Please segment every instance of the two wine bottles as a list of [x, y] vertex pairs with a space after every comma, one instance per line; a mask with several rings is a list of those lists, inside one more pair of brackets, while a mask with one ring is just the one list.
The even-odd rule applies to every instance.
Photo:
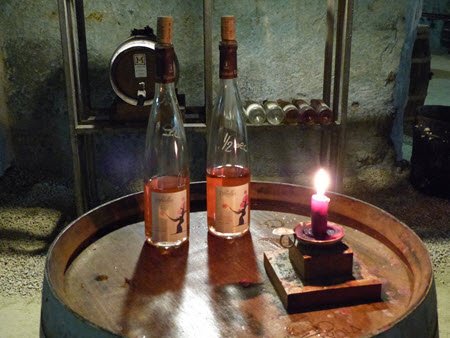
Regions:
[[[174, 52], [172, 41], [173, 18], [169, 17], [159, 17], [157, 24], [157, 43], [155, 47], [155, 95], [147, 128], [144, 164], [144, 209], [145, 231], [147, 241], [154, 246], [166, 249], [179, 246], [189, 239], [189, 159], [185, 132], [175, 91]], [[219, 94], [209, 124], [207, 160], [207, 221], [209, 231], [217, 236], [229, 238], [240, 236], [249, 230], [249, 191], [250, 175], [246, 128], [243, 109], [236, 81], [237, 73], [237, 47], [234, 16], [226, 16], [221, 18], [220, 67], [220, 85]]]

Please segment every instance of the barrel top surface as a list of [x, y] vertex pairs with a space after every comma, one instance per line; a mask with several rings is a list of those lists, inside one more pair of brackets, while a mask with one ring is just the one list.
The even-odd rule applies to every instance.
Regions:
[[425, 248], [416, 235], [403, 224], [380, 209], [342, 195], [331, 194], [330, 219], [343, 225], [345, 232], [344, 242], [353, 250], [357, 258], [366, 264], [370, 271], [383, 282], [382, 301], [378, 302], [289, 314], [285, 310], [264, 269], [262, 256], [265, 251], [282, 250], [276, 230], [282, 227], [292, 228], [301, 221], [307, 220], [311, 189], [297, 186], [265, 183], [251, 183], [252, 208], [250, 233], [238, 239], [224, 240], [208, 234], [204, 209], [204, 183], [191, 185], [190, 243], [164, 255], [146, 243], [142, 218], [142, 193], [133, 194], [100, 207], [74, 221], [54, 242], [49, 252], [46, 269], [46, 278], [53, 291], [66, 308], [102, 330], [129, 337], [195, 336], [202, 332], [212, 336], [307, 336], [311, 334], [324, 334], [347, 337], [374, 335], [390, 328], [418, 306], [429, 290], [432, 280], [431, 265]]

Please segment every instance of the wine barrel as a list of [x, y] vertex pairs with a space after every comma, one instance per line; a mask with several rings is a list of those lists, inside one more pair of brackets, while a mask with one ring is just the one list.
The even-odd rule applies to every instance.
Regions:
[[444, 197], [450, 197], [450, 106], [426, 105], [418, 109], [418, 114], [416, 122], [413, 127], [413, 143], [411, 161], [411, 167], [410, 180], [414, 187], [423, 192], [433, 195]]
[[428, 25], [418, 25], [416, 39], [414, 43], [412, 55], [410, 75], [410, 79], [408, 99], [406, 107], [405, 106], [404, 120], [409, 121], [413, 121], [417, 113], [417, 108], [423, 105], [425, 101], [431, 72], [430, 63], [431, 58], [430, 53], [430, 45], [429, 41], [430, 29]]
[[80, 217], [63, 230], [50, 247], [46, 263], [42, 298], [41, 333], [43, 337], [157, 337], [164, 336], [177, 337], [196, 336], [200, 332], [205, 336], [244, 336], [248, 337], [311, 336], [355, 337], [368, 336], [391, 337], [435, 337], [437, 333], [437, 314], [436, 297], [431, 264], [427, 250], [415, 233], [393, 216], [369, 204], [343, 195], [330, 193], [331, 201], [330, 220], [344, 225], [346, 244], [351, 247], [355, 255], [383, 284], [381, 301], [337, 308], [321, 307], [312, 312], [287, 314], [264, 270], [263, 251], [282, 250], [276, 230], [280, 227], [293, 227], [305, 219], [309, 212], [311, 189], [291, 184], [252, 182], [250, 191], [252, 212], [250, 233], [238, 239], [224, 240], [207, 233], [205, 206], [205, 182], [191, 184], [191, 228], [189, 244], [163, 255], [145, 242], [143, 219], [143, 193], [132, 194], [103, 205]]
[[[117, 47], [112, 56], [110, 62], [110, 82], [114, 91], [119, 98], [128, 104], [134, 106], [148, 106], [152, 104], [154, 95], [155, 79], [154, 71], [156, 38], [151, 28], [147, 27], [142, 30], [134, 30], [131, 36]], [[176, 81], [177, 83], [179, 72], [179, 64], [175, 54], [175, 66]], [[145, 95], [141, 94], [145, 91]]]

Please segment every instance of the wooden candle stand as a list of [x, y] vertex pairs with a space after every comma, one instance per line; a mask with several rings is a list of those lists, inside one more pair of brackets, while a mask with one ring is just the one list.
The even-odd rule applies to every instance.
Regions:
[[306, 244], [297, 240], [295, 244], [287, 250], [286, 249], [264, 252], [264, 267], [284, 306], [289, 313], [301, 312], [310, 310], [381, 301], [381, 293], [382, 285], [381, 281], [370, 273], [365, 265], [354, 257], [353, 251], [347, 245], [340, 241], [326, 246]]
[[328, 279], [334, 279], [339, 278], [343, 280], [347, 280], [352, 278], [353, 270], [353, 252], [348, 246], [341, 242], [339, 242], [332, 246], [328, 247], [320, 247], [304, 245], [299, 243], [289, 248], [289, 258], [294, 269], [304, 281], [310, 281]]

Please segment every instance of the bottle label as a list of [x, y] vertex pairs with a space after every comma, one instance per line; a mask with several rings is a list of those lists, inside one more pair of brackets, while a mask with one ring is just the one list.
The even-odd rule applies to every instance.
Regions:
[[293, 100], [294, 105], [298, 108], [300, 112], [302, 112], [308, 109], [312, 109], [310, 105], [307, 104], [304, 100], [298, 99], [294, 101]]
[[290, 103], [282, 105], [282, 107], [283, 111], [288, 112], [288, 111], [292, 111], [292, 110], [296, 111], [298, 109], [292, 104], [288, 104]]
[[155, 81], [159, 83], [170, 83], [175, 81], [175, 70], [174, 55], [174, 51], [173, 47], [168, 47], [164, 46], [162, 47], [157, 45], [155, 49], [156, 64]]
[[151, 196], [152, 202], [152, 240], [156, 242], [174, 242], [182, 239], [187, 236], [188, 221], [187, 208], [187, 189], [176, 192], [169, 193], [153, 192]]
[[249, 225], [249, 199], [248, 195], [249, 189], [249, 184], [247, 183], [242, 185], [230, 187], [224, 186], [216, 186], [216, 205], [215, 226], [216, 230], [225, 233], [236, 233], [245, 231]]
[[308, 109], [311, 107], [306, 103], [302, 103], [299, 105], [299, 109], [303, 111], [304, 110]]
[[327, 105], [321, 100], [317, 99], [312, 99], [311, 101], [311, 105], [316, 112], [319, 112], [323, 110], [324, 109], [329, 109]]
[[146, 54], [140, 53], [138, 54], [134, 54], [133, 56], [134, 68], [135, 78], [143, 78], [147, 77]]
[[221, 42], [219, 46], [220, 54], [219, 77], [222, 79], [232, 79], [237, 77], [237, 42]]

